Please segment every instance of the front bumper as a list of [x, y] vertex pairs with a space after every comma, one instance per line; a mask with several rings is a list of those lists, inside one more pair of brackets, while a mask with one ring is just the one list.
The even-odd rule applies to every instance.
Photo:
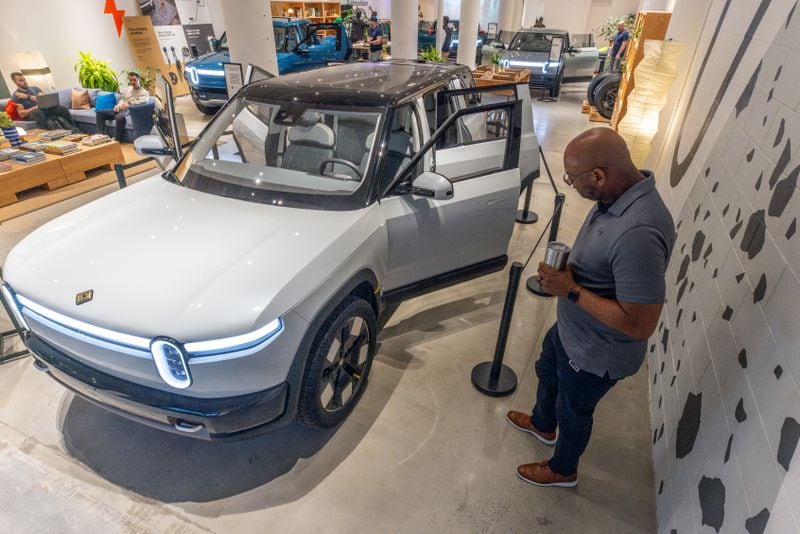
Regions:
[[196, 87], [190, 87], [192, 97], [194, 101], [209, 106], [222, 106], [228, 102], [227, 88], [215, 88], [198, 86]]
[[121, 379], [88, 366], [62, 352], [33, 333], [29, 333], [26, 338], [26, 345], [35, 358], [37, 367], [80, 396], [114, 413], [152, 427], [186, 436], [207, 440], [239, 439], [269, 431], [292, 418], [287, 412], [290, 385], [286, 382], [265, 390], [238, 396], [219, 398], [201, 398], [185, 396], [140, 385]]

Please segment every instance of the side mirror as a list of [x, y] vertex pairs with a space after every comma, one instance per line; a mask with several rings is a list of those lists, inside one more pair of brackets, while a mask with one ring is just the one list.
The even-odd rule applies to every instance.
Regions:
[[174, 150], [168, 148], [160, 136], [156, 135], [145, 135], [139, 137], [134, 140], [134, 148], [137, 154], [149, 157], [153, 157], [156, 162], [163, 171], [172, 163], [175, 158]]
[[294, 52], [300, 55], [305, 55], [309, 54], [308, 44], [300, 44], [295, 48]]
[[435, 200], [448, 200], [453, 198], [453, 187], [451, 182], [445, 177], [439, 174], [430, 171], [423, 173], [413, 180], [410, 187], [406, 187], [401, 193], [411, 194], [431, 198]]
[[573, 54], [577, 53], [580, 51], [579, 48], [571, 46], [570, 46], [567, 51], [568, 53]]

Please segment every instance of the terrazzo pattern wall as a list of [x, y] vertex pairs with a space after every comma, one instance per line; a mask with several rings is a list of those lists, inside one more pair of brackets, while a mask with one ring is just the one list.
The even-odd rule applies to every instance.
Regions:
[[714, 0], [709, 10], [701, 42], [691, 62], [691, 76], [681, 95], [682, 116], [675, 120], [656, 168], [659, 186], [671, 206], [679, 233], [668, 272], [668, 296], [662, 319], [649, 347], [654, 457], [659, 532], [675, 532], [800, 532], [800, 308], [800, 238], [797, 227], [800, 214], [800, 31], [800, 10], [794, 0]]

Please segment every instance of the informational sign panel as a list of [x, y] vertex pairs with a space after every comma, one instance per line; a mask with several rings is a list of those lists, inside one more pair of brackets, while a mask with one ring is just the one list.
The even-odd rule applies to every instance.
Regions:
[[563, 38], [559, 36], [554, 36], [551, 41], [551, 45], [549, 59], [550, 62], [558, 62], [561, 60], [563, 44]]
[[[173, 52], [169, 47], [160, 43], [157, 34], [150, 17], [146, 16], [124, 17], [124, 25], [136, 64], [136, 68], [141, 71], [153, 70], [159, 72], [169, 81], [173, 96], [188, 94], [189, 90], [183, 76], [182, 68], [179, 69], [174, 58], [178, 57], [178, 51]], [[169, 61], [165, 61], [167, 54], [173, 58]]]
[[241, 63], [225, 63], [223, 65], [228, 97], [230, 100], [243, 86], [243, 72]]

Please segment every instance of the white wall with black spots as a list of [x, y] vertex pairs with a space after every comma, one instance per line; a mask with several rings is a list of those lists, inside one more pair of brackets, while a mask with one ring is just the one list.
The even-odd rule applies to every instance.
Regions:
[[667, 274], [667, 300], [661, 322], [650, 343], [648, 356], [659, 532], [800, 532], [800, 234], [797, 227], [800, 210], [800, 11], [797, 0], [677, 0], [669, 34], [695, 45], [684, 57], [685, 73], [676, 84], [649, 162], [655, 170], [659, 187], [675, 218], [679, 234]]

